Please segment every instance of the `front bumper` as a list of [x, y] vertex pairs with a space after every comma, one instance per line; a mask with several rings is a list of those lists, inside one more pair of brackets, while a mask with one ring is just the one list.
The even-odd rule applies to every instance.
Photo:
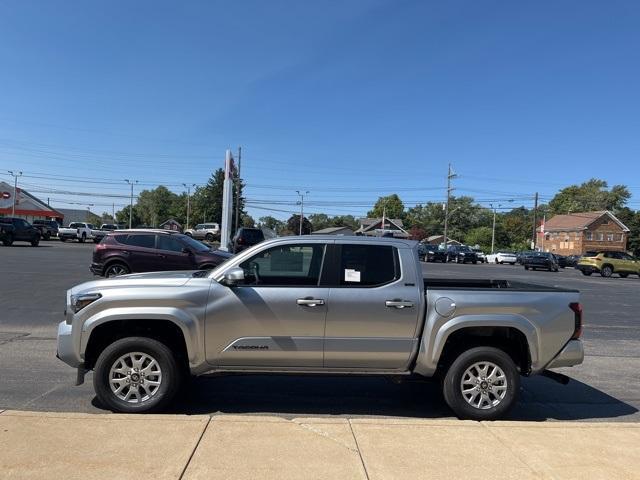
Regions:
[[82, 360], [76, 352], [74, 346], [74, 339], [72, 333], [72, 325], [68, 325], [65, 321], [59, 322], [57, 337], [57, 350], [56, 357], [65, 363], [75, 368], [81, 367], [83, 363]]
[[584, 350], [582, 341], [578, 339], [574, 339], [569, 341], [553, 360], [548, 364], [546, 368], [552, 368], [569, 367], [583, 363], [584, 357]]
[[104, 267], [104, 265], [100, 263], [93, 262], [90, 267], [90, 271], [95, 275], [99, 275], [100, 277], [103, 273]]

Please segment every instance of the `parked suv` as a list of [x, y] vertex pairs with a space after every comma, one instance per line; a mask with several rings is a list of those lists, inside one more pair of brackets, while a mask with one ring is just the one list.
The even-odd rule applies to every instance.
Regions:
[[478, 261], [477, 254], [469, 247], [465, 245], [449, 245], [447, 249], [447, 262], [462, 263], [471, 263], [476, 264]]
[[34, 227], [24, 219], [8, 217], [2, 217], [0, 220], [0, 240], [4, 246], [11, 246], [14, 241], [22, 241], [31, 243], [32, 246], [37, 247], [41, 238], [40, 230]]
[[57, 237], [58, 233], [59, 225], [55, 220], [34, 220], [32, 225], [41, 231], [41, 236], [44, 240], [48, 240], [52, 237]]
[[96, 275], [111, 277], [137, 272], [142, 272], [176, 270], [206, 270], [211, 269], [219, 265], [232, 255], [227, 252], [217, 250], [213, 251], [210, 247], [181, 233], [163, 230], [118, 230], [106, 235], [100, 244], [95, 247], [90, 270]]
[[187, 229], [184, 233], [189, 236], [196, 239], [201, 240], [205, 240], [211, 242], [220, 235], [220, 229], [219, 224], [215, 223], [204, 223], [196, 225], [193, 229]]
[[576, 266], [583, 274], [588, 276], [595, 272], [604, 277], [611, 277], [613, 273], [617, 273], [620, 277], [625, 278], [630, 274], [634, 274], [640, 276], [640, 260], [624, 252], [604, 251], [591, 251], [582, 256]]
[[231, 249], [233, 253], [238, 253], [248, 248], [265, 240], [264, 234], [260, 228], [249, 228], [243, 227], [238, 230], [236, 234], [232, 239], [232, 247]]
[[446, 255], [445, 251], [440, 249], [435, 245], [419, 243], [418, 246], [418, 253], [420, 261], [429, 262], [446, 262]]
[[533, 269], [531, 270], [543, 269], [554, 272], [559, 272], [559, 267], [558, 262], [554, 254], [547, 252], [532, 252], [523, 257], [523, 261], [524, 269], [526, 270]]

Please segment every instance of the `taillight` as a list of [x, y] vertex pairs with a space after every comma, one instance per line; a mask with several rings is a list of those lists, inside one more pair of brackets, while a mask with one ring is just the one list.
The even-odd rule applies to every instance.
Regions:
[[575, 323], [574, 332], [571, 339], [578, 339], [581, 337], [583, 329], [583, 309], [580, 303], [570, 303], [569, 305], [570, 309], [574, 312], [574, 319]]

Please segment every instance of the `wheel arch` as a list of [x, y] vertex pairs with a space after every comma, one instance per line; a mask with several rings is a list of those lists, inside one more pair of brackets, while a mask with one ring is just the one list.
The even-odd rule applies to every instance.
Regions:
[[113, 257], [106, 260], [103, 269], [102, 273], [104, 277], [104, 275], [108, 267], [116, 263], [120, 263], [126, 266], [130, 273], [132, 272], [132, 269], [130, 265], [127, 261], [120, 257]]

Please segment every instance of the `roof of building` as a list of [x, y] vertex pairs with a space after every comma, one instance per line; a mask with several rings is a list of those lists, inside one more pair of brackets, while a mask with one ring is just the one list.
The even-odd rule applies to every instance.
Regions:
[[349, 230], [352, 234], [353, 230], [349, 227], [345, 226], [340, 226], [342, 227], [330, 227], [322, 229], [313, 232], [311, 233], [315, 235], [328, 234], [333, 234], [337, 232], [345, 230]]
[[[557, 231], [574, 231], [583, 230], [587, 228], [593, 223], [602, 217], [607, 215], [625, 231], [629, 231], [629, 228], [624, 225], [617, 217], [607, 210], [601, 211], [579, 212], [563, 215], [557, 215], [547, 220], [544, 224], [544, 232]], [[537, 231], [541, 231], [540, 226]]]
[[[369, 227], [373, 225], [382, 221], [382, 217], [375, 218], [371, 218], [360, 218], [359, 221], [362, 227]], [[388, 221], [401, 228], [403, 228], [403, 221], [400, 219], [391, 219], [393, 218], [385, 218], [385, 222]]]

